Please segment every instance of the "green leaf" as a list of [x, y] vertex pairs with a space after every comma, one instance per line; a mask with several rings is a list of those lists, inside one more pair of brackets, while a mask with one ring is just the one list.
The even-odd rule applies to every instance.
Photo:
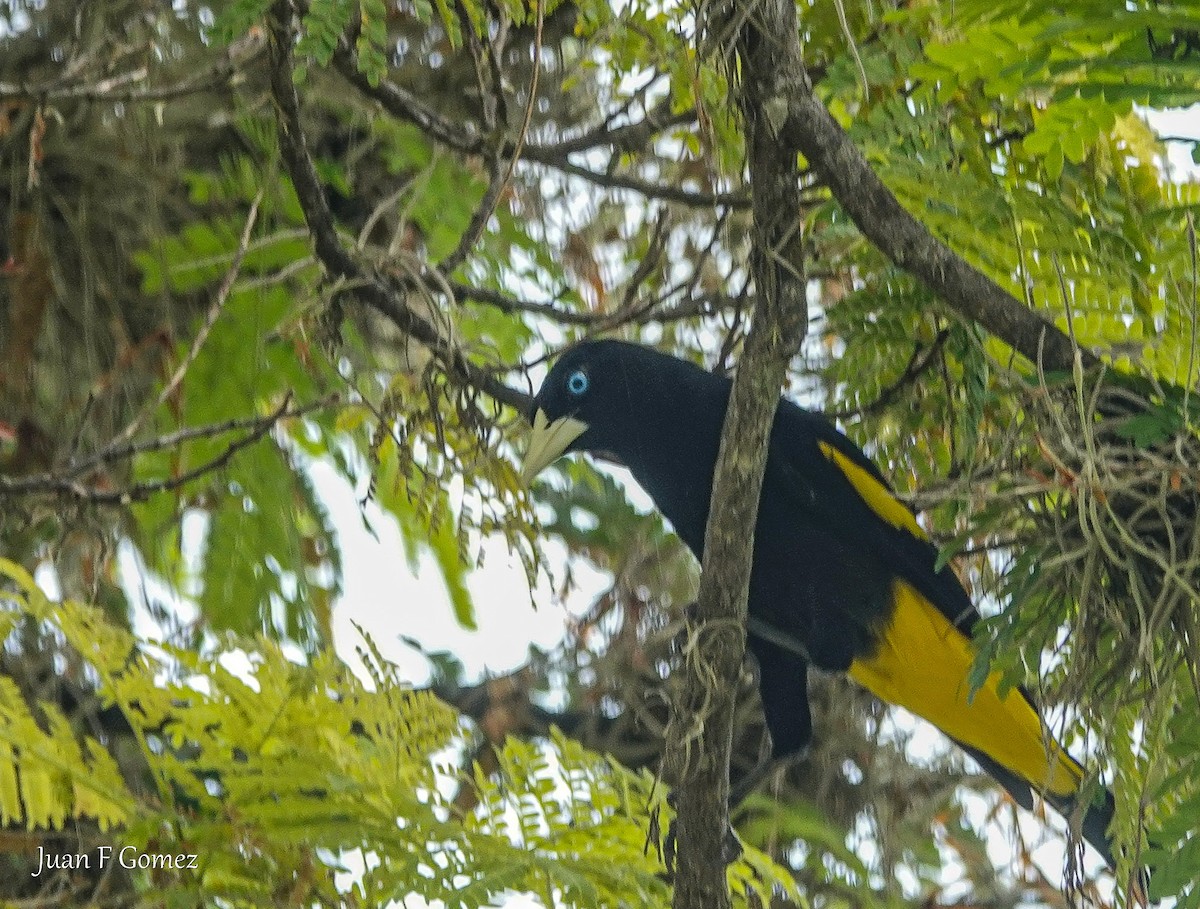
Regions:
[[1140, 448], [1148, 448], [1163, 442], [1180, 431], [1183, 426], [1183, 417], [1179, 410], [1160, 405], [1126, 419], [1116, 430], [1119, 436], [1131, 441]]

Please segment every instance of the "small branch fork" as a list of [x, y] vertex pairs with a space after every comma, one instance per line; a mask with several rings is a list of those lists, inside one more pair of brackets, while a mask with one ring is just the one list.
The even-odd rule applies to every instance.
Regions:
[[694, 208], [710, 209], [716, 207], [747, 209], [750, 204], [748, 195], [741, 192], [707, 192], [689, 189], [614, 171], [610, 168], [595, 170], [571, 160], [571, 154], [609, 148], [616, 154], [631, 147], [645, 147], [663, 130], [692, 123], [697, 119], [694, 110], [672, 115], [666, 110], [656, 110], [637, 122], [617, 128], [606, 134], [603, 130], [592, 130], [582, 136], [557, 143], [529, 144], [517, 139], [502, 139], [497, 150], [490, 150], [487, 136], [447, 119], [398, 84], [384, 80], [373, 86], [360, 71], [353, 53], [347, 46], [335, 53], [334, 62], [342, 76], [362, 93], [398, 119], [415, 125], [434, 141], [459, 154], [486, 157], [497, 154], [512, 160], [518, 155], [523, 160], [542, 165], [604, 188], [629, 190], [647, 198]]
[[[234, 455], [263, 438], [282, 420], [302, 416], [334, 404], [339, 398], [333, 396], [303, 405], [293, 406], [290, 394], [271, 412], [263, 416], [237, 419], [195, 427], [189, 427], [141, 441], [115, 440], [101, 451], [61, 470], [20, 477], [11, 477], [0, 474], [0, 498], [37, 495], [55, 495], [94, 505], [125, 505], [146, 500], [154, 494], [174, 490], [227, 465]], [[235, 432], [244, 433], [229, 443], [220, 454], [190, 470], [172, 477], [139, 483], [118, 490], [108, 487], [101, 471], [143, 453], [173, 448], [185, 442], [205, 438], [216, 438]]]

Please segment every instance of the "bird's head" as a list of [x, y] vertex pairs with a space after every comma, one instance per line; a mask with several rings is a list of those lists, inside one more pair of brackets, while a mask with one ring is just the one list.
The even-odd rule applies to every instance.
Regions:
[[636, 469], [649, 447], [662, 448], [670, 438], [683, 443], [691, 433], [680, 423], [702, 403], [704, 391], [723, 381], [686, 362], [643, 346], [614, 340], [586, 341], [568, 350], [555, 363], [534, 399], [533, 428], [521, 475], [527, 483], [562, 454], [577, 451], [597, 453]]
[[630, 422], [636, 378], [631, 380], [630, 367], [637, 373], [642, 373], [637, 362], [650, 352], [636, 346], [615, 341], [593, 341], [579, 344], [561, 356], [550, 371], [534, 399], [533, 427], [522, 471], [523, 481], [528, 482], [560, 456], [569, 452], [606, 450], [620, 459], [612, 443], [622, 446], [617, 434]]

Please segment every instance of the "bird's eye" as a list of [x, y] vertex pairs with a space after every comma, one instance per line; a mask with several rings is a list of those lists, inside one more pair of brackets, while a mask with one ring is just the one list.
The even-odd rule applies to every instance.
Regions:
[[587, 391], [589, 384], [588, 376], [583, 370], [577, 370], [568, 377], [566, 384], [567, 389], [571, 395], [579, 396], [583, 394]]

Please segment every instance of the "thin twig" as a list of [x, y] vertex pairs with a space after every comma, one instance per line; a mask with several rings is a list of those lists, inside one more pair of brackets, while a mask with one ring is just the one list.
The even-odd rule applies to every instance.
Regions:
[[1193, 212], [1189, 210], [1186, 214], [1186, 234], [1189, 248], [1192, 291], [1189, 302], [1190, 324], [1190, 339], [1186, 380], [1184, 384], [1183, 403], [1183, 413], [1186, 424], [1191, 425], [1189, 400], [1195, 377], [1195, 362], [1197, 350], [1198, 313], [1197, 308], [1200, 303], [1200, 282], [1196, 228]]
[[560, 159], [537, 152], [527, 150], [525, 159], [551, 167], [599, 186], [610, 189], [626, 189], [650, 199], [674, 203], [690, 207], [707, 208], [730, 208], [744, 211], [751, 207], [750, 195], [740, 192], [706, 192], [686, 189], [672, 184], [661, 183], [626, 174], [593, 171], [588, 168], [565, 159]]
[[583, 152], [602, 147], [609, 147], [621, 151], [631, 151], [643, 148], [661, 131], [668, 128], [691, 125], [696, 122], [696, 113], [694, 108], [675, 113], [671, 112], [672, 101], [668, 98], [652, 110], [645, 112], [642, 119], [616, 128], [611, 126], [613, 118], [628, 111], [628, 106], [606, 118], [603, 122], [572, 139], [564, 139], [551, 144], [544, 144], [532, 147], [540, 156], [565, 156], [575, 152]]
[[128, 442], [176, 391], [189, 369], [193, 365], [227, 301], [240, 271], [264, 193], [261, 189], [252, 203], [236, 250], [231, 263], [219, 287], [215, 298], [207, 313], [204, 321], [198, 330], [188, 354], [179, 365], [153, 404], [143, 408], [113, 440], [111, 444], [118, 445]]
[[[0, 493], [7, 496], [45, 494], [64, 495], [76, 500], [101, 505], [125, 504], [144, 500], [157, 493], [177, 489], [202, 476], [226, 465], [237, 452], [260, 439], [283, 419], [300, 416], [328, 406], [339, 400], [337, 395], [292, 408], [290, 392], [281, 405], [269, 414], [261, 417], [235, 419], [216, 424], [185, 428], [147, 440], [106, 446], [104, 450], [60, 473], [48, 473], [23, 477], [7, 477], [0, 474]], [[246, 435], [229, 444], [220, 455], [179, 476], [141, 483], [119, 490], [111, 490], [90, 486], [78, 478], [87, 471], [122, 461], [141, 453], [166, 449], [199, 438], [212, 438], [238, 430], [248, 430]]]
[[[508, 185], [520, 151], [520, 140], [505, 175], [501, 177], [501, 157], [495, 149], [485, 148], [482, 153], [488, 169], [488, 184], [484, 194], [474, 211], [456, 246], [437, 266], [437, 271], [446, 276], [454, 272], [466, 259], [481, 237], [500, 197]], [[473, 25], [460, 2], [457, 7], [462, 28], [467, 37], [476, 75], [482, 109], [484, 128], [488, 134], [496, 133], [496, 100], [489, 91], [482, 58], [483, 51]], [[540, 61], [535, 59], [531, 92], [521, 139], [528, 126], [535, 94]], [[492, 87], [496, 97], [503, 97], [502, 84], [498, 83]]]
[[660, 263], [666, 244], [668, 233], [668, 219], [666, 210], [662, 209], [657, 214], [646, 251], [623, 291], [621, 304], [617, 307], [616, 312], [621, 313], [628, 311], [634, 306], [638, 290]]
[[825, 412], [826, 416], [835, 419], [844, 419], [851, 416], [865, 416], [881, 411], [889, 405], [905, 387], [911, 384], [927, 370], [944, 345], [949, 335], [949, 329], [942, 329], [929, 347], [923, 348], [918, 344], [914, 350], [905, 369], [897, 379], [882, 390], [874, 400], [859, 407]]
[[43, 102], [74, 100], [119, 102], [126, 104], [163, 102], [218, 88], [228, 83], [235, 75], [239, 67], [253, 60], [266, 46], [260, 37], [252, 35], [231, 45], [221, 59], [211, 65], [207, 71], [174, 84], [161, 86], [129, 87], [148, 78], [148, 69], [142, 67], [94, 82], [59, 80], [43, 84], [17, 83], [0, 83], [0, 100]]
[[851, 52], [857, 68], [863, 91], [863, 101], [869, 100], [869, 82], [854, 35], [847, 18], [844, 0], [834, 0], [834, 5], [836, 9], [839, 23]]
[[[496, 192], [487, 199], [488, 204], [487, 213], [478, 229], [482, 232], [483, 225], [490, 216], [499, 197], [512, 180], [527, 139], [537, 98], [537, 94], [542, 66], [541, 58], [543, 44], [544, 0], [536, 0], [536, 13], [533, 60], [528, 97], [522, 123], [509, 158], [509, 164]], [[443, 274], [449, 273], [439, 267]]]
[[[243, 417], [211, 424], [184, 428], [149, 439], [136, 442], [129, 442], [115, 447], [111, 446], [73, 466], [66, 476], [76, 476], [102, 464], [110, 464], [140, 454], [169, 448], [199, 438], [210, 438], [234, 431], [257, 428], [263, 417]], [[301, 416], [334, 404], [338, 399], [338, 395], [331, 395], [316, 401], [282, 412], [278, 418], [287, 418]]]

